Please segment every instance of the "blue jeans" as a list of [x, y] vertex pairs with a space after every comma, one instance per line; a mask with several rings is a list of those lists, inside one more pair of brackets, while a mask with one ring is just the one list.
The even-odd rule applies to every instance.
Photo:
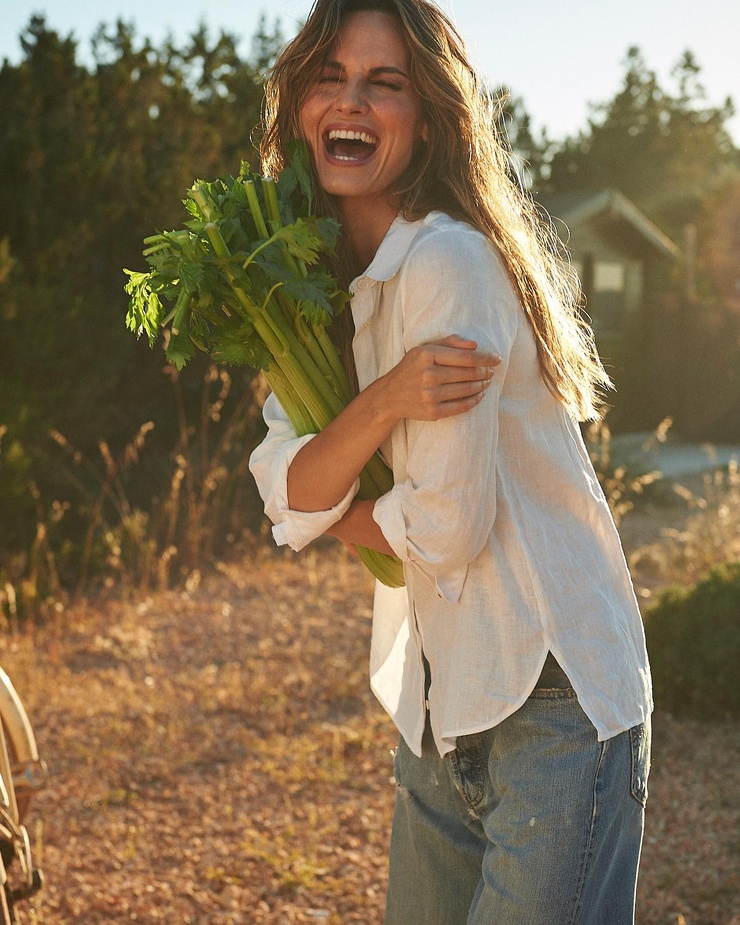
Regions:
[[390, 870], [385, 925], [632, 925], [638, 865], [642, 840], [650, 749], [650, 724], [642, 724], [601, 743], [571, 687], [538, 687], [518, 711], [491, 730], [458, 738], [456, 750], [440, 759], [427, 722], [422, 758], [415, 757], [401, 739], [395, 758], [397, 794], [390, 853]]

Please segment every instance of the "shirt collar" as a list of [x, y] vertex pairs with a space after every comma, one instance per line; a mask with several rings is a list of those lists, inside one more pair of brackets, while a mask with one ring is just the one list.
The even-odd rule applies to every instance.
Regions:
[[352, 292], [359, 288], [367, 288], [367, 283], [363, 286], [356, 286], [362, 280], [368, 280], [374, 282], [386, 282], [398, 273], [414, 238], [421, 227], [430, 217], [411, 222], [398, 215], [393, 221], [367, 270], [354, 281], [350, 288]]

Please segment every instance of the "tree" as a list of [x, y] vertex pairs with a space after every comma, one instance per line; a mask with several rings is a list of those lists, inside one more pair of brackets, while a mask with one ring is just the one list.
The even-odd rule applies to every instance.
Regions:
[[[0, 408], [5, 417], [22, 404], [30, 411], [29, 420], [80, 430], [89, 421], [88, 440], [93, 440], [117, 418], [124, 431], [130, 430], [129, 412], [146, 402], [148, 375], [140, 376], [148, 362], [122, 326], [124, 303], [121, 268], [140, 261], [141, 238], [155, 228], [179, 222], [183, 194], [196, 177], [237, 171], [241, 158], [256, 159], [251, 134], [259, 120], [262, 91], [255, 67], [238, 57], [235, 37], [223, 33], [212, 41], [202, 27], [181, 51], [168, 42], [160, 50], [136, 38], [133, 28], [120, 21], [111, 29], [101, 26], [93, 39], [93, 68], [89, 70], [77, 63], [75, 41], [48, 29], [42, 17], [34, 17], [22, 37], [24, 59], [16, 66], [6, 62], [0, 70], [0, 109], [4, 114], [0, 131], [0, 196], [5, 205], [0, 220], [0, 239], [7, 238], [18, 267], [11, 293], [18, 312], [1, 334], [13, 358]], [[98, 402], [90, 408], [89, 394], [97, 395]]]
[[548, 170], [548, 161], [553, 145], [543, 128], [537, 137], [534, 132], [530, 116], [521, 97], [512, 94], [502, 85], [494, 93], [492, 98], [496, 103], [496, 125], [500, 136], [511, 152], [512, 169], [524, 187], [535, 193], [541, 187]]
[[660, 85], [654, 71], [649, 68], [638, 48], [632, 46], [627, 53], [623, 86], [611, 101], [593, 106], [586, 130], [565, 141], [552, 155], [549, 165], [548, 191], [616, 188], [634, 202], [671, 235], [679, 238], [682, 227], [693, 219], [705, 192], [728, 166], [740, 164], [739, 155], [726, 128], [727, 121], [735, 111], [729, 98], [720, 106], [709, 106], [700, 79], [700, 69], [693, 55], [687, 50], [672, 72], [677, 88], [671, 93]]
[[[180, 49], [169, 41], [156, 48], [124, 22], [100, 26], [93, 39], [93, 66], [79, 64], [75, 39], [47, 28], [44, 17], [34, 16], [21, 36], [23, 56], [18, 65], [5, 61], [0, 69], [0, 195], [4, 207], [0, 215], [0, 429], [5, 428], [4, 447], [33, 448], [23, 474], [43, 488], [59, 478], [44, 445], [50, 428], [63, 432], [84, 454], [95, 454], [101, 438], [116, 451], [147, 420], [158, 421], [155, 432], [164, 443], [177, 427], [174, 410], [162, 401], [162, 356], [134, 340], [124, 326], [126, 300], [122, 268], [140, 266], [143, 236], [182, 222], [182, 198], [195, 178], [238, 172], [241, 159], [257, 160], [252, 135], [260, 119], [262, 67], [269, 60], [271, 35], [263, 21], [258, 64], [239, 56], [236, 36], [223, 33], [213, 38], [202, 27]], [[1, 532], [4, 542], [34, 528], [33, 520], [11, 504], [0, 477]], [[9, 465], [6, 451], [0, 465]]]

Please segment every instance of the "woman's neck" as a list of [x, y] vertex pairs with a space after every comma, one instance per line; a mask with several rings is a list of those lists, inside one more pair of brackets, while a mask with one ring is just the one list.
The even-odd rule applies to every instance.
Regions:
[[397, 210], [390, 207], [378, 208], [374, 202], [371, 206], [358, 202], [345, 202], [341, 205], [342, 224], [355, 260], [357, 272], [362, 273], [370, 264], [397, 214]]

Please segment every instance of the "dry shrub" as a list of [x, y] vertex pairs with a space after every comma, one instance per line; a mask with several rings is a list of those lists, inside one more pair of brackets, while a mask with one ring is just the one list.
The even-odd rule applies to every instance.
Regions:
[[[589, 425], [586, 431], [585, 439], [593, 465], [615, 522], [618, 526], [624, 516], [629, 513], [648, 488], [663, 477], [659, 471], [635, 474], [629, 473], [627, 465], [614, 463], [613, 456], [611, 431], [605, 419], [601, 419]], [[666, 418], [658, 427], [648, 442], [664, 442], [672, 423], [671, 418]]]
[[[98, 441], [98, 456], [90, 459], [57, 430], [49, 431], [50, 444], [59, 478], [59, 491], [68, 497], [49, 501], [29, 476], [23, 489], [33, 501], [36, 526], [34, 539], [16, 555], [0, 559], [0, 616], [14, 629], [27, 617], [43, 620], [64, 608], [69, 598], [102, 586], [141, 593], [152, 587], [167, 588], [174, 580], [185, 581], [218, 553], [243, 539], [254, 500], [247, 464], [258, 426], [260, 378], [234, 390], [232, 374], [211, 364], [205, 372], [195, 413], [185, 398], [178, 371], [168, 366], [176, 410], [177, 441], [168, 454], [149, 448], [154, 424], [146, 421], [120, 451], [114, 453], [105, 438]], [[143, 475], [136, 472], [147, 453], [147, 467]], [[148, 480], [154, 471], [158, 480]]]
[[654, 683], [657, 708], [679, 715], [687, 715], [699, 718], [730, 718], [740, 714], [740, 688], [737, 683], [737, 667], [740, 662], [740, 562], [728, 562], [710, 569], [692, 588], [668, 588], [661, 592], [645, 614], [645, 627]]
[[667, 527], [662, 530], [660, 540], [641, 547], [630, 556], [630, 565], [633, 570], [659, 583], [687, 584], [697, 582], [707, 570], [718, 564], [740, 560], [740, 473], [737, 462], [732, 461], [726, 469], [718, 469], [703, 476], [702, 488], [694, 491], [682, 485], [674, 485], [673, 490], [688, 506], [689, 515], [681, 527]]

